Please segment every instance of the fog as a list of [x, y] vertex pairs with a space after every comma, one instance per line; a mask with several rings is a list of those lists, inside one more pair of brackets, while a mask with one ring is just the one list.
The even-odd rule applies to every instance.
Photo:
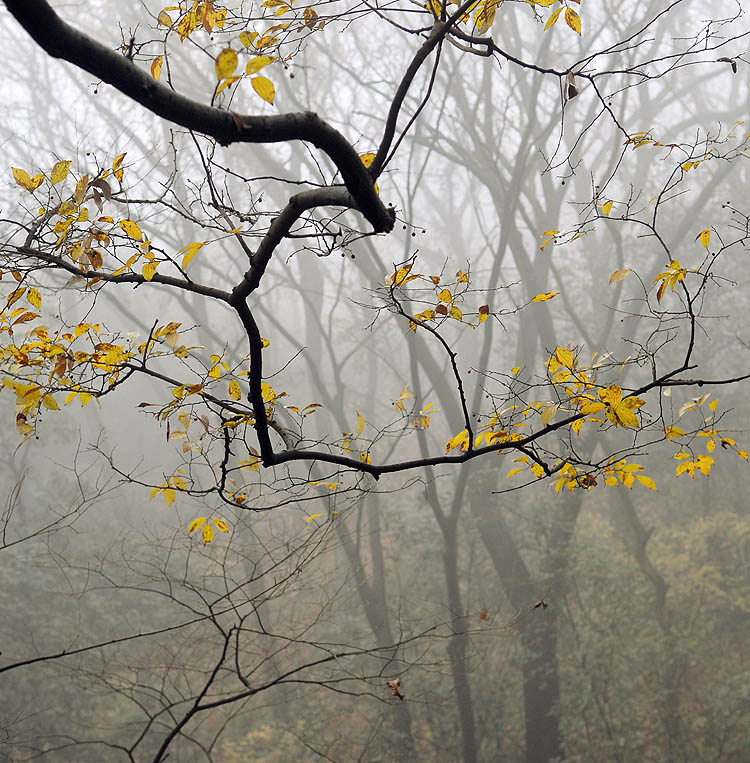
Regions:
[[[460, 6], [416, 3], [180, 3], [51, 2], [61, 19], [117, 55], [116, 61], [59, 29], [45, 43], [48, 3], [5, 1], [0, 7], [3, 121], [0, 126], [1, 416], [0, 760], [99, 761], [622, 761], [743, 761], [750, 750], [750, 594], [748, 241], [749, 20], [740, 2], [481, 2], [450, 19]], [[180, 111], [168, 88], [210, 108]], [[231, 47], [239, 58], [222, 73], [219, 54]], [[130, 78], [127, 59], [159, 87]]]

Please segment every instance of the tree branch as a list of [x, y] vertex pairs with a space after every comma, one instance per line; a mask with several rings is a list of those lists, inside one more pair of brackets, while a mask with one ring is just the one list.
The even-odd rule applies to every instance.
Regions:
[[249, 143], [276, 143], [298, 140], [310, 143], [326, 153], [338, 169], [359, 210], [377, 232], [391, 232], [395, 219], [394, 211], [386, 207], [375, 191], [372, 177], [361, 161], [357, 152], [341, 133], [312, 112], [302, 112], [270, 116], [239, 115], [194, 101], [162, 85], [128, 58], [115, 52], [64, 22], [45, 0], [3, 0], [8, 10], [40, 47], [53, 57], [65, 60], [101, 79], [163, 119], [214, 138], [223, 145], [240, 142]]

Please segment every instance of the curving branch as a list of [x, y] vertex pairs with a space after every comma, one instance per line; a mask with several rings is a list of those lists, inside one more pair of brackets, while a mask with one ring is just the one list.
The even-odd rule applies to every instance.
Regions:
[[157, 116], [199, 133], [213, 137], [222, 145], [237, 143], [276, 143], [297, 140], [309, 143], [326, 153], [337, 168], [358, 209], [373, 227], [375, 232], [391, 232], [396, 214], [385, 205], [376, 192], [371, 175], [362, 163], [357, 152], [341, 133], [313, 112], [302, 112], [270, 116], [242, 115], [199, 103], [176, 92], [161, 84], [126, 57], [110, 49], [64, 22], [45, 0], [3, 0], [7, 9], [41, 48], [53, 57], [65, 60], [108, 83]]

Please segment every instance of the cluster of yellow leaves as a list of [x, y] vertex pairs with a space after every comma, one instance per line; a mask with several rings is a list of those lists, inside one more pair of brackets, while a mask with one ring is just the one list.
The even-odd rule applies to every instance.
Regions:
[[445, 452], [448, 453], [455, 448], [459, 448], [463, 452], [468, 451], [470, 442], [469, 434], [467, 429], [463, 429], [456, 435], [450, 439], [446, 445]]
[[[696, 436], [706, 440], [706, 454], [697, 454], [684, 448], [673, 456], [679, 463], [675, 470], [676, 476], [687, 474], [693, 479], [697, 471], [708, 476], [715, 462], [713, 456], [718, 442], [723, 450], [729, 449], [734, 451], [743, 460], [748, 461], [748, 451], [737, 448], [737, 443], [733, 438], [723, 435], [717, 430], [713, 428], [700, 430]], [[689, 411], [698, 410], [709, 399], [709, 393], [688, 401], [681, 406], [678, 413], [680, 417]], [[675, 440], [686, 436], [685, 430], [675, 425], [666, 427], [665, 434], [666, 439]], [[711, 411], [715, 413], [718, 401], [713, 399], [709, 404]]]
[[187, 491], [187, 484], [184, 478], [177, 474], [170, 477], [164, 482], [152, 488], [148, 499], [152, 500], [156, 496], [161, 494], [166, 504], [169, 505], [173, 504], [176, 498], [176, 494], [177, 490], [183, 491]]
[[[582, 31], [582, 26], [580, 17], [577, 11], [567, 5], [561, 0], [527, 0], [528, 3], [534, 6], [549, 7], [559, 2], [561, 3], [560, 7], [556, 8], [549, 17], [544, 27], [545, 31], [549, 29], [555, 24], [562, 14], [566, 24], [571, 29], [580, 35]], [[571, 0], [574, 2], [580, 5], [580, 0]]]
[[[239, 61], [237, 52], [231, 46], [224, 48], [215, 58], [215, 71], [217, 79], [217, 94], [245, 76], [250, 77], [251, 85], [260, 98], [273, 105], [275, 97], [275, 85], [265, 76], [252, 76], [262, 68], [277, 58], [273, 56], [261, 55], [253, 57], [246, 65], [245, 74], [235, 74]], [[184, 13], [179, 6], [167, 6], [158, 13], [158, 24], [176, 31], [182, 43], [195, 31], [200, 28], [210, 34], [216, 28], [221, 29], [225, 26], [227, 9], [216, 9], [214, 2], [194, 2], [192, 8]], [[258, 51], [278, 43], [278, 38], [268, 32], [261, 36], [254, 32], [243, 31], [238, 39], [244, 48], [254, 47]], [[151, 63], [151, 74], [156, 80], [160, 79], [164, 58], [160, 55], [154, 58]], [[291, 7], [279, 0], [266, 0], [262, 6], [271, 7], [269, 3], [280, 6], [284, 5], [283, 11]], [[170, 11], [180, 11], [176, 21], [170, 16]], [[305, 13], [305, 18], [309, 19], [310, 13]], [[314, 10], [307, 9], [313, 14], [317, 17]]]
[[[673, 293], [678, 283], [682, 282], [688, 273], [694, 273], [701, 274], [699, 270], [690, 270], [682, 267], [678, 260], [672, 260], [667, 266], [666, 270], [654, 277], [653, 283], [661, 282], [657, 290], [657, 301], [660, 303], [668, 287]], [[711, 234], [711, 228], [703, 230], [695, 236], [695, 240], [700, 242], [708, 250]], [[609, 280], [610, 284], [622, 280], [630, 273], [630, 269], [621, 269], [612, 273]], [[603, 206], [602, 210], [604, 214], [609, 214], [612, 202], [609, 202]]]
[[594, 414], [606, 409], [606, 417], [616, 426], [639, 428], [639, 421], [635, 412], [646, 403], [643, 399], [633, 396], [623, 397], [622, 389], [616, 385], [612, 385], [599, 391], [597, 400], [587, 393], [576, 397], [580, 413], [586, 415]]
[[[510, 431], [515, 427], [525, 426], [524, 422], [513, 424], [511, 428], [502, 428], [501, 415], [496, 413], [480, 429], [474, 440], [473, 448], [496, 445], [520, 440], [523, 436], [519, 433]], [[445, 450], [446, 454], [456, 448], [463, 452], [469, 451], [470, 439], [468, 430], [464, 429], [448, 441]], [[506, 414], [518, 406], [511, 406], [501, 413]]]
[[546, 237], [540, 246], [540, 250], [543, 251], [548, 244], [555, 241], [557, 234], [561, 233], [559, 229], [551, 229], [544, 231], [543, 236]]
[[[98, 324], [79, 323], [73, 330], [53, 335], [46, 326], [36, 326], [29, 333], [26, 341], [18, 345], [12, 342], [0, 348], [0, 364], [10, 374], [4, 378], [1, 386], [16, 393], [16, 422], [19, 433], [27, 437], [34, 430], [30, 423], [42, 409], [60, 410], [53, 393], [63, 390], [67, 391], [64, 406], [78, 397], [83, 407], [98, 396], [99, 391], [115, 383], [134, 353], [130, 348], [101, 340], [97, 335], [100, 329]], [[22, 307], [8, 313], [4, 309], [0, 314], [0, 334], [7, 332], [12, 338], [14, 325], [26, 315], [29, 322], [40, 316], [28, 310], [17, 316]], [[40, 308], [42, 299], [36, 289], [30, 288], [25, 290], [28, 302]], [[76, 340], [85, 335], [89, 336], [93, 352], [72, 346]], [[17, 290], [11, 296], [15, 302], [20, 296]]]
[[417, 429], [423, 430], [429, 428], [430, 424], [430, 416], [438, 412], [438, 409], [434, 409], [434, 404], [428, 403], [413, 417], [413, 426]]
[[[629, 463], [624, 459], [617, 460], [611, 459], [603, 471], [605, 485], [614, 486], [621, 484], [630, 489], [637, 482], [648, 489], [656, 490], [656, 485], [651, 478], [639, 473], [643, 471], [643, 466], [635, 463]], [[588, 472], [582, 472], [568, 462], [558, 461], [554, 468], [556, 476], [554, 484], [554, 491], [559, 494], [566, 486], [570, 492], [580, 487], [587, 490], [598, 485], [597, 477]], [[522, 456], [513, 460], [522, 463], [526, 466], [508, 471], [507, 478], [524, 471], [530, 466], [532, 472], [538, 478], [544, 477], [544, 469], [538, 463], [531, 463], [529, 457]]]
[[640, 131], [628, 134], [628, 138], [624, 143], [624, 145], [631, 145], [634, 150], [640, 147], [648, 145], [660, 146], [663, 145], [661, 142], [657, 141], [652, 137], [651, 130], [646, 131]]
[[[157, 20], [159, 24], [168, 28], [174, 28], [183, 43], [194, 31], [200, 27], [210, 34], [216, 28], [223, 29], [226, 19], [227, 9], [215, 9], [215, 2], [200, 2], [194, 0], [191, 9], [186, 11], [180, 6], [174, 5], [165, 7], [158, 13]], [[175, 22], [170, 15], [170, 11], [179, 11]]]
[[244, 74], [234, 74], [240, 60], [236, 52], [232, 47], [227, 47], [218, 54], [215, 60], [215, 71], [217, 79], [217, 94], [241, 79], [245, 76], [249, 76], [251, 85], [260, 98], [268, 103], [273, 105], [275, 97], [275, 87], [271, 80], [262, 75], [252, 76], [261, 69], [274, 61], [276, 57], [264, 55], [256, 56], [250, 59], [246, 65]]
[[[12, 175], [17, 184], [29, 192], [33, 192], [38, 189], [45, 179], [45, 175], [41, 173], [30, 176], [28, 172], [20, 168], [11, 168]], [[49, 175], [49, 181], [53, 186], [63, 181], [67, 176], [71, 162], [70, 160], [60, 160], [55, 163]]]
[[[236, 72], [239, 61], [237, 51], [230, 46], [225, 47], [217, 56], [215, 60], [218, 93], [246, 76], [250, 77], [251, 86], [261, 99], [273, 105], [275, 97], [275, 86], [266, 76], [253, 76], [263, 67], [275, 60], [276, 56], [266, 56], [263, 51], [281, 44], [280, 33], [320, 31], [325, 27], [325, 20], [320, 20], [316, 10], [309, 6], [298, 11], [293, 6], [294, 0], [264, 0], [261, 4], [262, 8], [270, 9], [275, 17], [287, 16], [288, 20], [268, 26], [262, 33], [249, 29], [243, 30], [238, 37], [242, 48], [259, 53], [247, 63], [244, 74]], [[182, 43], [198, 29], [210, 34], [215, 31], [224, 29], [227, 19], [227, 10], [216, 3], [193, 0], [192, 8], [186, 11], [182, 4], [164, 7], [158, 14], [158, 23], [177, 34]], [[156, 56], [151, 63], [151, 72], [156, 80], [160, 78], [163, 61], [163, 56]], [[176, 16], [169, 15], [174, 11], [178, 11]]]
[[[480, 35], [486, 33], [492, 26], [495, 20], [497, 10], [504, 0], [476, 0], [459, 20], [463, 23], [472, 23], [475, 30]], [[563, 11], [566, 24], [580, 35], [581, 31], [581, 20], [579, 14], [572, 8], [568, 6], [566, 0], [526, 0], [527, 3], [533, 7], [547, 8], [559, 2], [561, 6], [554, 10], [544, 26], [545, 31], [554, 25]], [[434, 18], [441, 18], [442, 6], [440, 0], [426, 0], [424, 6]], [[569, 1], [580, 5], [580, 0], [569, 0]], [[281, 0], [265, 0], [269, 2], [281, 2]], [[450, 0], [451, 3], [460, 4], [457, 0]]]
[[464, 320], [464, 314], [459, 304], [463, 302], [465, 292], [469, 285], [469, 274], [462, 270], [458, 270], [455, 275], [455, 280], [446, 285], [439, 275], [426, 275], [412, 272], [413, 263], [407, 263], [396, 268], [385, 278], [385, 285], [393, 289], [398, 287], [402, 288], [413, 281], [419, 280], [422, 287], [432, 292], [434, 301], [434, 306], [413, 315], [413, 319], [409, 323], [410, 330], [415, 331], [420, 323], [435, 321], [439, 323], [448, 318], [466, 323], [472, 328], [484, 322], [490, 315], [489, 305], [482, 305], [477, 309], [477, 324]]
[[523, 467], [517, 467], [512, 469], [507, 473], [506, 478], [509, 478], [528, 469], [530, 469], [537, 479], [542, 479], [545, 475], [543, 467], [539, 464], [530, 460], [528, 456], [523, 455], [513, 459], [513, 463], [520, 463], [524, 465]]
[[656, 485], [652, 479], [639, 473], [643, 471], [643, 467], [635, 463], [628, 463], [625, 459], [615, 460], [611, 458], [609, 464], [604, 468], [605, 484], [610, 486], [614, 486], [620, 483], [628, 488], [632, 488], [636, 481], [643, 486], [656, 491]]
[[474, 13], [474, 26], [480, 35], [489, 30], [494, 22], [497, 8], [501, 5], [502, 0], [481, 0], [475, 5], [476, 9]]
[[211, 522], [221, 533], [229, 533], [229, 524], [222, 519], [215, 518], [211, 518], [210, 523], [206, 517], [199, 517], [192, 520], [188, 527], [188, 532], [192, 533], [201, 528], [201, 533], [204, 546], [209, 544], [213, 539], [215, 534]]
[[657, 291], [657, 301], [660, 302], [668, 286], [673, 292], [678, 282], [682, 282], [689, 271], [681, 266], [678, 260], [672, 260], [667, 267], [667, 270], [659, 274], [653, 279], [653, 283], [662, 281]]
[[399, 411], [403, 413], [407, 412], [406, 411], [405, 406], [405, 401], [410, 398], [414, 397], [413, 393], [408, 392], [407, 386], [404, 386], [401, 391], [399, 399], [393, 402], [394, 407]]

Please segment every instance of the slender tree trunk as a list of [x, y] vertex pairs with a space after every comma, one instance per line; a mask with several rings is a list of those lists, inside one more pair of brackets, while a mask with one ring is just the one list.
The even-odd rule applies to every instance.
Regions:
[[[389, 618], [385, 585], [384, 564], [380, 539], [380, 520], [376, 494], [367, 497], [371, 560], [373, 568], [369, 580], [358, 546], [344, 521], [337, 522], [338, 534], [340, 538], [356, 583], [358, 596], [368, 623], [378, 646], [382, 647], [391, 645], [395, 641]], [[386, 715], [386, 741], [389, 760], [407, 763], [416, 760], [411, 712], [408, 701], [391, 704]]]
[[647, 545], [652, 533], [643, 526], [630, 495], [624, 490], [619, 490], [618, 495], [622, 512], [619, 524], [625, 532], [626, 544], [643, 574], [652, 586], [654, 598], [653, 611], [661, 633], [665, 656], [661, 672], [664, 689], [664, 699], [660, 706], [662, 720], [666, 736], [666, 754], [670, 763], [686, 759], [682, 738], [680, 699], [680, 686], [684, 663], [678, 653], [676, 641], [677, 637], [672, 626], [672, 617], [667, 600], [669, 585], [653, 563], [647, 552]]
[[[557, 654], [560, 601], [564, 592], [568, 551], [579, 509], [580, 503], [574, 496], [563, 498], [558, 524], [550, 535], [550, 549], [547, 567], [537, 579], [533, 577], [514, 542], [500, 505], [487, 499], [494, 487], [495, 474], [487, 471], [472, 480], [473, 488], [470, 492], [470, 504], [477, 527], [505, 592], [513, 607], [520, 613], [529, 613], [521, 619], [519, 627], [523, 653], [522, 669], [524, 698], [526, 763], [547, 763], [563, 758], [563, 748], [559, 722], [560, 704], [560, 687]], [[548, 595], [549, 601], [531, 611], [535, 604]]]
[[462, 751], [464, 763], [476, 763], [477, 757], [473, 703], [466, 656], [467, 638], [465, 631], [466, 625], [465, 613], [463, 609], [458, 581], [458, 563], [456, 522], [451, 520], [443, 531], [444, 541], [443, 559], [449, 607], [454, 619], [454, 634], [449, 643], [447, 651], [451, 662], [454, 690], [462, 734]]

